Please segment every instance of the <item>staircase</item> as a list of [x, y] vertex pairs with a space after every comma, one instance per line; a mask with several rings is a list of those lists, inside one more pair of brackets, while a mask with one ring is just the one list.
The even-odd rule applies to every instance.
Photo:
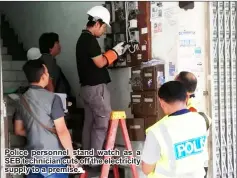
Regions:
[[23, 85], [27, 85], [26, 79], [24, 74], [22, 70], [22, 67], [27, 59], [26, 54], [27, 53], [23, 46], [23, 44], [19, 42], [18, 37], [11, 26], [9, 22], [4, 14], [1, 14], [1, 39], [0, 41], [2, 57], [3, 80], [3, 87], [4, 93], [7, 93], [12, 91]]
[[[5, 138], [5, 147], [10, 149], [19, 148], [23, 148], [25, 144], [25, 138], [20, 136], [15, 136], [13, 129], [13, 124], [12, 120], [14, 112], [15, 112], [16, 106], [15, 102], [8, 97], [7, 94], [13, 92], [21, 86], [27, 86], [27, 81], [23, 72], [22, 67], [26, 61], [26, 52], [24, 49], [22, 44], [18, 42], [18, 38], [14, 31], [10, 26], [4, 15], [1, 15], [1, 33], [0, 44], [2, 60], [2, 73], [3, 83], [4, 101], [6, 105], [6, 117], [4, 118]], [[5, 178], [23, 178], [23, 175], [11, 175], [7, 174]]]
[[24, 48], [23, 43], [19, 42], [18, 37], [18, 35], [17, 35], [7, 19], [7, 17], [3, 14], [1, 14], [1, 37], [3, 41], [3, 46], [7, 46], [7, 50], [8, 54], [12, 56], [12, 60], [17, 61], [23, 61], [27, 60], [26, 53], [27, 55], [27, 51]]

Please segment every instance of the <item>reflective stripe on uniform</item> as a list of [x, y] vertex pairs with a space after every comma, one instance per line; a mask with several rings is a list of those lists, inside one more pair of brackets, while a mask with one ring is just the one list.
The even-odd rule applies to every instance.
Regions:
[[[190, 113], [188, 114], [183, 114], [179, 116], [171, 116], [172, 118], [166, 116], [154, 125], [147, 129], [147, 132], [152, 131], [161, 146], [161, 158], [156, 164], [155, 171], [148, 175], [148, 178], [169, 178], [173, 177], [186, 176], [190, 175], [195, 177], [197, 173], [198, 173], [203, 169], [202, 164], [203, 155], [204, 151], [204, 146], [206, 142], [206, 132], [204, 120], [199, 118], [203, 116], [201, 116], [197, 113]], [[187, 127], [184, 127], [189, 134], [179, 133], [175, 134], [176, 132], [175, 126], [181, 124], [181, 125], [186, 124], [192, 126], [191, 128]], [[196, 161], [194, 166], [191, 164], [186, 166], [189, 162]], [[194, 120], [189, 120], [191, 116]], [[199, 129], [194, 130], [195, 127]], [[202, 171], [200, 174], [202, 175]], [[195, 124], [192, 123], [195, 122]]]
[[176, 170], [175, 159], [175, 155], [173, 153], [172, 139], [169, 133], [167, 128], [164, 124], [160, 124], [159, 126], [160, 130], [159, 137], [160, 138], [159, 141], [162, 141], [166, 145], [167, 145], [168, 154], [167, 155], [168, 165], [167, 170], [158, 165], [156, 166], [155, 171], [156, 174], [163, 174], [164, 176], [171, 177], [175, 176]]

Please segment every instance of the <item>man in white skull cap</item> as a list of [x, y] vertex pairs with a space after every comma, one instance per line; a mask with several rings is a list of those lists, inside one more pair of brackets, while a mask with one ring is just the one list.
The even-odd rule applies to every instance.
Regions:
[[39, 49], [40, 48], [33, 47], [31, 48], [27, 51], [27, 59], [30, 60], [35, 60], [39, 59], [42, 55]]
[[82, 147], [86, 150], [90, 149], [94, 149], [95, 153], [99, 150], [103, 149], [104, 143], [107, 133], [109, 122], [111, 110], [110, 97], [110, 93], [106, 85], [111, 82], [111, 80], [107, 68], [111, 64], [118, 59], [118, 57], [125, 53], [127, 47], [124, 42], [119, 43], [112, 49], [102, 53], [97, 38], [101, 37], [106, 31], [106, 26], [110, 27], [110, 13], [105, 7], [101, 6], [95, 6], [87, 12], [88, 16], [88, 20], [85, 31], [83, 30], [77, 42], [76, 49], [77, 68], [81, 86], [80, 94], [82, 99], [84, 103], [85, 115], [84, 125], [82, 137]]

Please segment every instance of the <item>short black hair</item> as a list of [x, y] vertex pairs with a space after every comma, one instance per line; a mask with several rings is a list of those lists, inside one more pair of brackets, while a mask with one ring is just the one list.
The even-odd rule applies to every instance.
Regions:
[[94, 17], [93, 17], [89, 15], [87, 25], [85, 26], [89, 27], [93, 27], [96, 23], [96, 22], [100, 22], [99, 23], [101, 27], [104, 23], [102, 19], [99, 19], [95, 20]]
[[40, 36], [39, 41], [39, 48], [41, 53], [45, 53], [49, 54], [50, 53], [50, 49], [53, 48], [54, 44], [57, 42], [59, 42], [59, 35], [57, 33], [51, 32], [47, 32], [49, 33], [44, 33]]
[[190, 72], [185, 71], [181, 71], [183, 72], [180, 72], [177, 79], [182, 83], [183, 83], [186, 88], [188, 92], [193, 93], [195, 92], [197, 85], [197, 80], [194, 74]]
[[172, 103], [177, 101], [181, 101], [185, 102], [187, 97], [187, 91], [185, 87], [181, 82], [177, 81], [170, 81], [168, 82], [163, 84], [158, 91], [158, 97], [168, 103]]
[[40, 82], [40, 79], [44, 72], [45, 72], [44, 63], [42, 60], [38, 59], [39, 60], [30, 60], [25, 63], [23, 67], [24, 68], [22, 68], [29, 83], [36, 83]]

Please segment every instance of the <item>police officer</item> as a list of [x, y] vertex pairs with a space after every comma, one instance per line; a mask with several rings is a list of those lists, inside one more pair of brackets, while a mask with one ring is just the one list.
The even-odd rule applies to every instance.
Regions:
[[[189, 97], [187, 104], [188, 108], [191, 112], [198, 112], [198, 104], [195, 98], [195, 92], [197, 85], [197, 79], [195, 75], [193, 73], [185, 71], [182, 71], [176, 76], [175, 80], [179, 81], [182, 83], [183, 83], [186, 88], [188, 97]], [[206, 157], [206, 161], [204, 167], [205, 165], [206, 176], [208, 172], [208, 160], [210, 160], [211, 144], [211, 129], [209, 129], [208, 134], [208, 143], [206, 146], [208, 147], [205, 149], [209, 149], [209, 157], [207, 153]], [[205, 116], [209, 119], [207, 120], [211, 120], [212, 119], [207, 116]]]
[[198, 111], [197, 102], [195, 99], [195, 92], [197, 85], [197, 79], [195, 75], [193, 73], [185, 71], [180, 72], [176, 77], [175, 80], [178, 81], [179, 81], [184, 84], [185, 87], [187, 91], [187, 94], [189, 97], [187, 104], [189, 110], [193, 112], [197, 112]]
[[171, 81], [162, 85], [158, 92], [158, 97], [162, 108], [166, 116], [148, 129], [142, 156], [142, 171], [150, 178], [168, 178], [172, 177], [174, 178], [179, 177], [186, 178], [199, 178], [204, 177], [205, 173], [203, 166], [205, 161], [205, 148], [207, 133], [207, 127], [206, 122], [203, 116], [196, 112], [190, 112], [187, 108], [186, 102], [187, 100], [187, 91], [184, 85], [178, 81]]
[[108, 127], [111, 110], [110, 98], [110, 94], [107, 85], [111, 80], [108, 72], [107, 67], [108, 66], [118, 59], [118, 56], [122, 55], [127, 49], [123, 42], [116, 45], [113, 49], [109, 50], [102, 54], [97, 38], [103, 35], [106, 29], [106, 25], [110, 27], [110, 13], [105, 7], [101, 6], [96, 6], [92, 8], [86, 13], [89, 15], [86, 29], [82, 31], [76, 45], [76, 52], [77, 66], [81, 87], [80, 95], [84, 102], [85, 116], [82, 138], [82, 145], [83, 149], [94, 149], [96, 154], [96, 150], [101, 150], [103, 147]]

